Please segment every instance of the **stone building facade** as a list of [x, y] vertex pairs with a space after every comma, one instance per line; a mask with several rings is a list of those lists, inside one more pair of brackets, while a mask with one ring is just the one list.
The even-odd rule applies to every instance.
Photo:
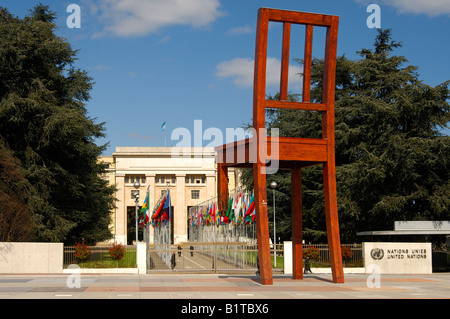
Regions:
[[[130, 215], [135, 213], [135, 199], [133, 195], [137, 190], [139, 193], [139, 207], [143, 204], [147, 189], [150, 195], [150, 210], [170, 187], [171, 202], [173, 210], [173, 243], [177, 243], [187, 241], [188, 227], [187, 218], [189, 208], [217, 196], [215, 152], [213, 148], [185, 148], [181, 149], [172, 147], [117, 147], [115, 152], [110, 156], [101, 156], [100, 160], [109, 166], [104, 177], [112, 185], [116, 185], [116, 207], [112, 213], [111, 229], [114, 236], [113, 241], [124, 244], [130, 243], [135, 237], [128, 232]], [[238, 186], [237, 171], [229, 170], [229, 186], [230, 192]], [[141, 186], [137, 189], [133, 186], [137, 180]], [[150, 226], [150, 240], [153, 230]]]

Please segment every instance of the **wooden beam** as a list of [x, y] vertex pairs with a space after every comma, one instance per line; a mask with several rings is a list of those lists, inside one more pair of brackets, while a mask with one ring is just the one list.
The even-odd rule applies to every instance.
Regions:
[[228, 208], [228, 167], [222, 163], [217, 163], [217, 174], [218, 178], [217, 181], [218, 199], [218, 203], [219, 215], [221, 216], [225, 216], [225, 214]]
[[287, 100], [288, 90], [289, 63], [290, 39], [291, 24], [289, 22], [285, 22], [283, 25], [282, 53], [281, 58], [281, 65], [280, 88], [280, 100]]
[[303, 102], [283, 101], [270, 100], [266, 100], [265, 103], [265, 107], [268, 108], [286, 109], [301, 110], [318, 111], [322, 112], [327, 111], [327, 108], [326, 104], [320, 103]]
[[264, 105], [265, 97], [266, 71], [267, 44], [268, 28], [268, 11], [261, 9], [258, 12], [257, 36], [256, 40], [254, 74], [253, 116], [253, 128], [256, 130], [254, 140], [256, 144], [256, 151], [257, 159], [253, 166], [255, 205], [258, 254], [261, 283], [264, 285], [273, 285], [273, 279], [270, 255], [270, 248], [268, 224], [265, 161], [264, 154], [267, 154], [267, 142], [264, 130], [259, 130], [265, 128], [265, 109]]
[[337, 46], [338, 21], [338, 17], [333, 17], [331, 26], [327, 28], [326, 41], [324, 73], [323, 98], [323, 102], [328, 105], [328, 110], [323, 116], [323, 133], [326, 138], [328, 145], [327, 160], [324, 164], [323, 169], [324, 188], [325, 210], [328, 243], [330, 254], [330, 261], [333, 279], [334, 283], [344, 283], [344, 278], [341, 251], [337, 205], [336, 183], [335, 162], [335, 122], [334, 113], [336, 58]]
[[[305, 32], [305, 45], [304, 52], [303, 75], [303, 85], [302, 102], [310, 102], [310, 97], [311, 77], [312, 55], [312, 51], [313, 29], [313, 25], [306, 25]], [[326, 105], [325, 106], [326, 109]]]
[[323, 112], [322, 131], [323, 138], [327, 138], [329, 145], [333, 147], [333, 154], [334, 152], [334, 119], [335, 115], [334, 111], [335, 107], [335, 81], [336, 65], [337, 43], [338, 24], [339, 18], [335, 16], [331, 27], [327, 28], [325, 48], [324, 70], [323, 79], [323, 103], [327, 105], [327, 112]]
[[335, 283], [343, 283], [344, 281], [343, 267], [341, 251], [339, 226], [338, 217], [336, 188], [335, 167], [334, 163], [325, 163], [323, 169], [324, 188], [325, 210], [325, 215], [327, 232], [327, 236], [333, 281]]
[[292, 222], [292, 235], [293, 279], [303, 279], [303, 255], [302, 232], [302, 189], [301, 172], [301, 168], [295, 163], [293, 168], [291, 171], [291, 200]]
[[268, 17], [270, 21], [284, 22], [288, 22], [298, 24], [310, 24], [320, 26], [330, 26], [334, 16], [321, 14], [303, 12], [295, 11], [281, 10], [275, 9], [261, 8], [269, 13]]

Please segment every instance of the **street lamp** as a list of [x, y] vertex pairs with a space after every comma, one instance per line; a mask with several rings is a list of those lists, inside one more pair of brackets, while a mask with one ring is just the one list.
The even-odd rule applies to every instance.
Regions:
[[273, 182], [271, 182], [270, 186], [273, 190], [273, 212], [274, 230], [274, 251], [274, 265], [276, 268], [276, 228], [275, 211], [275, 190], [277, 186], [277, 184], [274, 180]]
[[135, 195], [135, 224], [136, 242], [136, 246], [138, 242], [138, 213], [139, 195], [138, 190], [140, 186], [140, 183], [137, 181], [133, 183], [136, 190]]

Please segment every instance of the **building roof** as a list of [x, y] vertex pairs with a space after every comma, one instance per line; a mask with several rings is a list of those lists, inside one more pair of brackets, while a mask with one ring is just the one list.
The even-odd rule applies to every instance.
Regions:
[[369, 231], [357, 232], [357, 236], [374, 235], [450, 235], [450, 221], [395, 221], [394, 226], [394, 230]]
[[156, 156], [168, 156], [172, 155], [175, 156], [179, 156], [188, 155], [193, 156], [197, 155], [202, 156], [215, 156], [214, 148], [208, 147], [116, 147], [116, 151], [111, 155], [116, 156], [135, 156], [139, 155]]

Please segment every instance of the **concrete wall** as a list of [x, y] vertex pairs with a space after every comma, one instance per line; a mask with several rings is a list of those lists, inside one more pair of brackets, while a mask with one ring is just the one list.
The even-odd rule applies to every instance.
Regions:
[[283, 244], [284, 268], [284, 274], [292, 274], [293, 272], [293, 266], [292, 245], [292, 241], [285, 241], [283, 242], [284, 246]]
[[63, 269], [63, 243], [25, 243], [3, 242], [0, 245], [0, 273], [62, 273]]
[[394, 229], [397, 230], [445, 230], [450, 231], [450, 221], [395, 221], [394, 225]]

